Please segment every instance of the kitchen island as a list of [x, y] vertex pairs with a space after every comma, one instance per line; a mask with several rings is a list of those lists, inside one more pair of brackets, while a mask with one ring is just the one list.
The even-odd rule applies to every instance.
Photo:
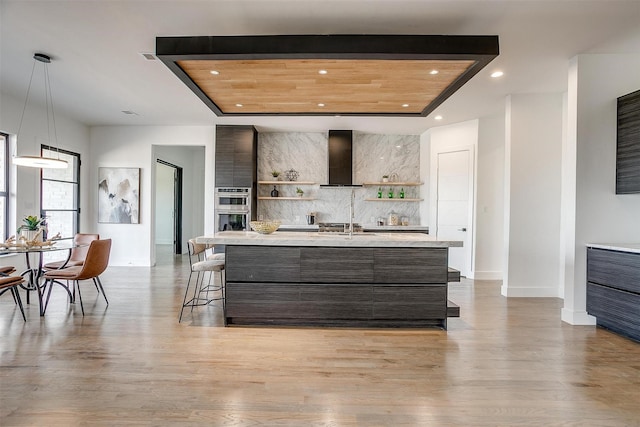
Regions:
[[334, 233], [277, 232], [265, 235], [252, 232], [229, 231], [197, 238], [198, 243], [225, 245], [226, 261], [226, 290], [225, 319], [227, 325], [361, 326], [366, 327], [433, 327], [446, 328], [447, 310], [448, 247], [463, 245], [461, 241], [440, 241], [426, 234], [406, 233], [356, 233], [349, 235]]

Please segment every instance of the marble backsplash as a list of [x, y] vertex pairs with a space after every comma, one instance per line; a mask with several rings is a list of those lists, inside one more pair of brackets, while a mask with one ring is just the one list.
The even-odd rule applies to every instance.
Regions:
[[[258, 181], [272, 181], [271, 170], [283, 171], [293, 169], [299, 172], [298, 182], [313, 182], [313, 185], [276, 185], [280, 197], [295, 197], [296, 186], [305, 191], [304, 197], [314, 200], [258, 200], [257, 218], [278, 219], [284, 224], [306, 224], [306, 213], [315, 212], [317, 222], [349, 222], [350, 193], [355, 193], [355, 222], [372, 225], [378, 217], [388, 218], [390, 211], [408, 217], [410, 225], [420, 225], [419, 202], [366, 201], [367, 198], [376, 198], [378, 187], [370, 186], [359, 188], [338, 187], [320, 188], [319, 184], [326, 184], [328, 180], [328, 133], [260, 133], [258, 137]], [[383, 175], [397, 174], [397, 181], [419, 181], [420, 175], [419, 164], [419, 135], [373, 135], [354, 132], [353, 151], [353, 184], [381, 181]], [[419, 198], [419, 187], [404, 187], [405, 198]], [[274, 185], [258, 185], [258, 196], [268, 196]], [[400, 187], [382, 187], [386, 199], [389, 188], [398, 196]]]

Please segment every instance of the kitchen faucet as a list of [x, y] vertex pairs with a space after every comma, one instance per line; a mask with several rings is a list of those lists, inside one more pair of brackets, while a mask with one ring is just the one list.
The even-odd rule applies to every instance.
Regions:
[[355, 194], [355, 190], [352, 188], [351, 190], [349, 210], [349, 237], [351, 238], [353, 234], [353, 228], [355, 209], [354, 210]]

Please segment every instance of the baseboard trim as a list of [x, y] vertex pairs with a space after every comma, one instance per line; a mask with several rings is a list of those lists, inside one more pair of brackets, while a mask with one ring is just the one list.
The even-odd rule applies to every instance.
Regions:
[[501, 271], [478, 271], [474, 272], [473, 277], [468, 277], [475, 280], [502, 280], [503, 276]]
[[575, 311], [564, 308], [562, 308], [561, 313], [561, 320], [566, 323], [573, 325], [590, 325], [588, 326], [596, 325], [596, 317], [590, 315], [585, 311]]
[[501, 294], [506, 297], [532, 297], [555, 298], [559, 298], [558, 292], [558, 288], [542, 288], [520, 287], [509, 287], [503, 285], [501, 288]]

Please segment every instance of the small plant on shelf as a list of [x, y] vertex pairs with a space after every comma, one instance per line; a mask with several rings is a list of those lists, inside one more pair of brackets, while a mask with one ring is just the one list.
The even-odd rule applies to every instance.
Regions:
[[299, 187], [296, 187], [296, 192], [297, 196], [302, 197], [304, 195], [304, 191]]
[[389, 176], [387, 175], [383, 175], [382, 178], [382, 182], [388, 182]]
[[273, 170], [271, 173], [271, 174], [274, 178], [278, 178], [281, 173], [281, 172], [277, 170]]

